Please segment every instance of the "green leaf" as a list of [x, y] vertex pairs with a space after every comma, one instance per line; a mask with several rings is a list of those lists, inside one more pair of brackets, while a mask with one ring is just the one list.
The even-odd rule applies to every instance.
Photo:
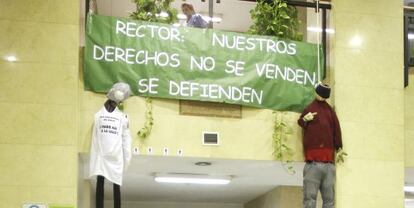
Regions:
[[250, 11], [251, 16], [253, 24], [248, 31], [252, 34], [277, 36], [293, 40], [301, 40], [303, 37], [299, 32], [300, 21], [298, 19], [298, 10], [294, 7], [288, 6], [285, 0], [275, 0], [272, 4], [265, 3], [265, 0], [260, 0], [256, 5], [256, 7]]
[[[137, 20], [141, 20], [145, 21], [156, 22], [166, 23], [170, 24], [175, 22], [178, 20], [176, 14], [177, 14], [177, 10], [171, 7], [170, 5], [172, 1], [170, 0], [136, 0], [132, 1], [135, 2], [137, 11], [130, 15], [130, 18]], [[169, 14], [169, 18], [158, 18], [153, 14], [157, 14], [161, 12], [161, 11], [165, 11]]]
[[282, 4], [281, 2], [278, 6], [278, 8], [286, 8], [287, 6], [287, 5], [284, 1]]

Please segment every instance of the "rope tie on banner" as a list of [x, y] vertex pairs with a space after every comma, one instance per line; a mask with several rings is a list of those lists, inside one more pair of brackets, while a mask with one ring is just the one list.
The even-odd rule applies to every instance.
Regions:
[[322, 81], [321, 80], [321, 75], [320, 70], [321, 72], [320, 53], [320, 34], [323, 32], [321, 27], [320, 23], [319, 0], [314, 0], [316, 4], [316, 16], [317, 32], [317, 58], [318, 76], [318, 82]]
[[89, 3], [89, 9], [88, 13], [91, 14], [96, 14], [96, 10], [95, 12], [97, 6], [95, 0], [90, 0]]
[[[95, 0], [90, 0], [89, 3], [89, 8], [88, 13], [86, 19], [87, 17], [87, 21], [91, 26], [92, 22], [92, 15], [96, 14], [97, 6]], [[87, 27], [87, 33], [90, 34], [92, 33], [91, 28], [93, 27]]]

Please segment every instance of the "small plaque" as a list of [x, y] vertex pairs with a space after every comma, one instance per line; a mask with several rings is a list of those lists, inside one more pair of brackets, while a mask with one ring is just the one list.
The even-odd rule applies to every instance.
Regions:
[[241, 118], [242, 116], [242, 109], [241, 105], [237, 105], [222, 103], [221, 103], [198, 101], [180, 100], [180, 115], [206, 116], [220, 117], [237, 118]]

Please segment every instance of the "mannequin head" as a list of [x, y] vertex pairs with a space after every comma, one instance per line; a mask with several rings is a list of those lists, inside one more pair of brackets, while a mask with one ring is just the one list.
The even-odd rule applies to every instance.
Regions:
[[316, 95], [316, 99], [320, 101], [324, 101], [330, 97], [331, 87], [330, 89], [329, 85], [322, 83], [320, 83], [316, 86], [315, 91]]
[[129, 85], [127, 83], [119, 82], [115, 84], [114, 84], [107, 94], [107, 96], [108, 100], [106, 101], [104, 105], [108, 112], [112, 112], [120, 103], [124, 101], [130, 96], [131, 92]]
[[130, 96], [131, 92], [130, 87], [127, 83], [119, 82], [115, 84], [114, 84], [107, 94], [107, 98], [117, 103], [118, 104], [122, 102], [128, 98]]

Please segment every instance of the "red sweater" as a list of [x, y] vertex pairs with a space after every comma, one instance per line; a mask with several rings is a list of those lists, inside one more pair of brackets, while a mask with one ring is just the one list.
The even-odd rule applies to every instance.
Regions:
[[[304, 132], [303, 142], [305, 157], [306, 161], [333, 162], [335, 150], [342, 148], [342, 142], [340, 125], [337, 117], [335, 112], [327, 102], [323, 101], [314, 100], [310, 105], [305, 108], [298, 121], [298, 124], [303, 128]], [[312, 121], [306, 122], [302, 118], [309, 112], [317, 112]]]

